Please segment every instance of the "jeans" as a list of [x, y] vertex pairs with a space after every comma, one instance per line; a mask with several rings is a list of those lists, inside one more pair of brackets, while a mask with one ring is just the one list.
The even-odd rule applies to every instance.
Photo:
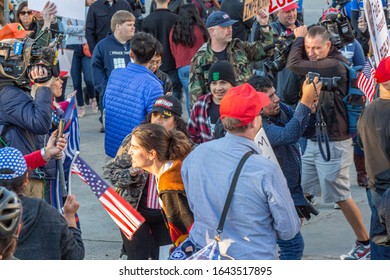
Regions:
[[185, 66], [178, 68], [178, 75], [182, 85], [184, 89], [186, 100], [186, 107], [188, 114], [189, 117], [190, 115], [190, 104], [188, 86], [190, 70], [190, 65], [186, 65], [188, 66]]
[[177, 69], [173, 70], [165, 72], [170, 78], [172, 82], [173, 88], [173, 94], [177, 99], [181, 100], [182, 92], [182, 86], [181, 82], [179, 78]]
[[77, 92], [76, 97], [78, 106], [84, 106], [84, 99], [82, 87], [82, 74], [83, 74], [86, 87], [87, 88], [88, 96], [91, 99], [95, 97], [94, 87], [93, 86], [92, 79], [91, 58], [84, 55], [82, 45], [79, 44], [75, 45], [67, 45], [66, 47], [74, 50], [73, 58], [72, 60], [71, 75], [73, 83], [74, 90], [78, 91]]
[[375, 244], [372, 240], [372, 237], [377, 234], [383, 234], [387, 229], [380, 222], [378, 214], [377, 207], [381, 200], [383, 192], [378, 192], [371, 189], [367, 189], [367, 196], [369, 205], [371, 209], [371, 215], [370, 236], [371, 260], [390, 260], [390, 247], [387, 247]]
[[280, 249], [280, 260], [301, 260], [303, 255], [304, 247], [304, 241], [300, 231], [298, 232], [295, 237], [289, 240], [283, 240], [277, 239], [277, 243]]

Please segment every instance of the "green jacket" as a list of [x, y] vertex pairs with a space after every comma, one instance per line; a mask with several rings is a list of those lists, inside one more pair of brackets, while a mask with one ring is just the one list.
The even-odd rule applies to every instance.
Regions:
[[[233, 66], [236, 76], [237, 86], [247, 81], [253, 75], [252, 66], [252, 62], [260, 60], [264, 58], [268, 55], [264, 50], [265, 47], [273, 44], [273, 32], [271, 28], [269, 33], [263, 32], [263, 39], [252, 43], [238, 39], [233, 39], [227, 46], [227, 54], [228, 60]], [[189, 88], [191, 107], [200, 96], [207, 93], [209, 91], [208, 86], [208, 72], [212, 64], [219, 60], [211, 49], [210, 40], [202, 46], [191, 60], [191, 67], [189, 79]]]

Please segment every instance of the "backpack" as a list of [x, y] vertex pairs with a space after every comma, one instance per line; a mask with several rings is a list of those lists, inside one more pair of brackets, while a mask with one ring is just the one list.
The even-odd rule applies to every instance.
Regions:
[[365, 107], [366, 101], [366, 97], [364, 94], [357, 86], [358, 75], [359, 75], [363, 66], [358, 66], [352, 67], [343, 62], [343, 64], [346, 68], [348, 72], [348, 86], [347, 95], [342, 99], [345, 105], [347, 110], [348, 120], [348, 124], [349, 132], [353, 139], [355, 140], [357, 133], [357, 124], [359, 117], [361, 113]]

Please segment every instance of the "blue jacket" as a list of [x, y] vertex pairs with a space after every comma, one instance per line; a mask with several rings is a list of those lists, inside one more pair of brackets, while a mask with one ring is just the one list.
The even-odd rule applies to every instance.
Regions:
[[279, 103], [280, 107], [280, 115], [273, 117], [267, 117], [263, 116], [263, 128], [266, 133], [284, 175], [285, 175], [290, 192], [295, 205], [307, 205], [301, 186], [301, 157], [299, 148], [297, 142], [304, 132], [309, 122], [311, 110], [306, 106], [299, 103], [295, 111], [283, 103]]
[[163, 94], [162, 82], [146, 67], [133, 63], [129, 63], [126, 68], [115, 69], [110, 76], [104, 98], [106, 112], [105, 123], [105, 151], [107, 155], [114, 158], [124, 138], [137, 126], [145, 119], [147, 113], [151, 112], [153, 104], [157, 98]]
[[130, 40], [124, 44], [122, 44], [118, 41], [111, 32], [107, 37], [100, 41], [96, 46], [93, 52], [91, 61], [92, 69], [92, 73], [93, 85], [100, 95], [104, 94], [107, 84], [109, 78], [112, 71], [117, 68], [125, 68], [128, 63], [130, 62], [130, 58], [129, 54], [130, 50]]
[[[47, 135], [51, 126], [52, 106], [52, 94], [50, 88], [46, 87], [38, 87], [35, 100], [26, 92], [16, 86], [5, 86], [0, 92], [0, 134], [8, 146], [16, 148], [21, 151], [23, 155], [28, 154], [44, 147], [44, 139]], [[50, 178], [54, 175], [52, 170], [54, 161], [50, 165], [45, 167], [46, 178]], [[36, 174], [32, 173], [29, 178], [38, 178]]]

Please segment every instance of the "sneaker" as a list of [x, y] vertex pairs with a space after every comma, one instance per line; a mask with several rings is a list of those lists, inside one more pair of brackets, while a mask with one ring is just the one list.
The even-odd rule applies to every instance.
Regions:
[[339, 205], [336, 203], [334, 203], [334, 209], [338, 209], [337, 210], [341, 209]]
[[78, 110], [78, 116], [79, 118], [83, 118], [84, 117], [86, 112], [86, 109], [85, 104], [84, 106], [80, 106]]
[[368, 245], [366, 246], [357, 241], [356, 241], [351, 250], [347, 255], [344, 255], [340, 256], [340, 259], [345, 260], [369, 260], [370, 258], [370, 245]]
[[98, 108], [96, 98], [94, 98], [90, 100], [91, 108], [91, 109], [93, 113], [97, 113], [98, 112]]

